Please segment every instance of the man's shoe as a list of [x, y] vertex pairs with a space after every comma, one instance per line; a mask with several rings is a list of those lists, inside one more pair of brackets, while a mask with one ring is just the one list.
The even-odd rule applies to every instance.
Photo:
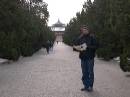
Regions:
[[93, 88], [91, 87], [87, 88], [85, 87], [81, 89], [81, 91], [85, 91], [92, 92], [93, 90]]
[[87, 90], [88, 92], [92, 92], [93, 91], [93, 87], [89, 87]]
[[88, 91], [88, 88], [84, 87], [85, 88], [81, 88], [81, 91]]

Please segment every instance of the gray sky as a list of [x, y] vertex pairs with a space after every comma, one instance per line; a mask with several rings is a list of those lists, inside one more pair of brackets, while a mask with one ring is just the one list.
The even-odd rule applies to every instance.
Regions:
[[68, 23], [71, 18], [75, 17], [76, 13], [77, 12], [81, 11], [82, 7], [82, 5], [85, 3], [83, 2], [88, 0], [42, 0], [45, 1], [48, 5], [48, 10], [50, 15], [49, 20], [48, 26], [49, 24], [49, 26], [57, 22], [57, 21], [59, 18], [61, 22], [66, 24], [67, 23]]

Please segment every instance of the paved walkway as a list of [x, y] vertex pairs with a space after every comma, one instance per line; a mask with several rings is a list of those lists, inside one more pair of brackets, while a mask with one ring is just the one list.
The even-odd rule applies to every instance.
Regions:
[[32, 56], [33, 57], [21, 58], [18, 62], [7, 64], [8, 63], [0, 64], [0, 97], [130, 97], [130, 78], [125, 76], [125, 73], [122, 72], [116, 62], [112, 61], [113, 62], [106, 62], [101, 60], [95, 59], [95, 78], [94, 91], [91, 93], [85, 92], [81, 92], [80, 90], [83, 86], [81, 80], [81, 74], [80, 61], [78, 58], [78, 53], [73, 52], [71, 48], [61, 43], [55, 45], [54, 50], [54, 51], [49, 54], [49, 55], [45, 53], [45, 50], [41, 50]]

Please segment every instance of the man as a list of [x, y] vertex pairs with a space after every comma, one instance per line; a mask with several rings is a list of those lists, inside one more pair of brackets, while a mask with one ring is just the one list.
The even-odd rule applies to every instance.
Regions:
[[91, 33], [90, 29], [88, 29], [85, 25], [81, 27], [81, 33], [80, 37], [76, 40], [75, 46], [74, 44], [73, 49], [80, 52], [79, 57], [81, 60], [82, 76], [82, 81], [84, 86], [85, 87], [80, 90], [82, 91], [93, 91], [94, 75], [94, 62], [95, 52], [97, 47], [97, 43], [95, 38], [93, 34], [94, 33]]

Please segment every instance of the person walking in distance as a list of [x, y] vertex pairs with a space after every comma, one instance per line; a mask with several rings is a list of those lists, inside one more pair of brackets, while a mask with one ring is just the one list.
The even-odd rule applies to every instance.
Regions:
[[81, 29], [81, 34], [75, 42], [73, 48], [73, 50], [80, 52], [79, 57], [81, 60], [82, 77], [82, 81], [84, 86], [81, 90], [82, 91], [93, 91], [94, 75], [94, 62], [95, 52], [97, 48], [98, 45], [97, 44], [96, 38], [95, 37], [91, 30], [86, 26], [84, 24], [82, 27], [81, 25], [80, 31]]
[[50, 46], [50, 42], [49, 39], [46, 43], [46, 49], [48, 54], [49, 54]]

